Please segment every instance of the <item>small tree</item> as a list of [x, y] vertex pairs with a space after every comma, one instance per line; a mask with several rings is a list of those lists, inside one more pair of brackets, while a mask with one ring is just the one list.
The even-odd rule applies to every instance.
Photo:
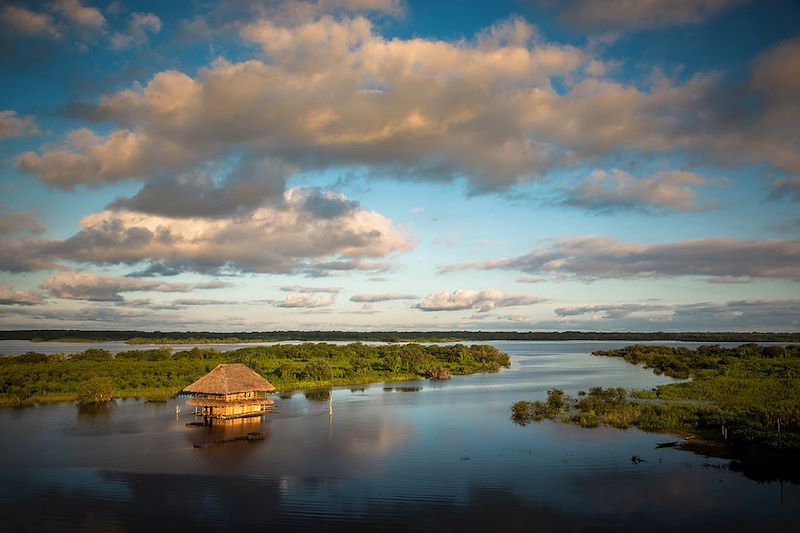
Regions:
[[78, 401], [83, 404], [95, 404], [108, 402], [113, 399], [113, 384], [110, 378], [104, 377], [95, 377], [86, 381], [79, 391]]
[[429, 375], [429, 379], [434, 380], [448, 380], [452, 377], [449, 372], [446, 368], [442, 367], [435, 367], [430, 370]]

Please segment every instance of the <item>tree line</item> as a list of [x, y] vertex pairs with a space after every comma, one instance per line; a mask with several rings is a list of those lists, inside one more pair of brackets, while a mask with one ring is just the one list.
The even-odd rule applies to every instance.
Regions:
[[639, 342], [644, 341], [679, 341], [708, 343], [725, 342], [759, 343], [768, 342], [800, 342], [800, 332], [600, 332], [566, 331], [561, 332], [525, 331], [299, 331], [212, 332], [208, 331], [163, 331], [112, 330], [102, 331], [74, 330], [16, 330], [0, 331], [0, 340], [61, 341], [128, 341], [157, 343], [198, 342], [246, 342], [263, 341], [268, 342], [289, 341], [358, 341], [367, 342], [448, 341], [452, 342], [506, 340], [551, 341], [583, 340]]

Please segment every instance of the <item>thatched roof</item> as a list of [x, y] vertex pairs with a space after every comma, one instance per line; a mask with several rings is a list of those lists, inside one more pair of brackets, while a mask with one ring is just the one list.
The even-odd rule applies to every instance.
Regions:
[[255, 372], [243, 364], [239, 363], [232, 364], [220, 364], [204, 376], [185, 388], [183, 392], [205, 394], [231, 394], [245, 392], [271, 392], [276, 388]]

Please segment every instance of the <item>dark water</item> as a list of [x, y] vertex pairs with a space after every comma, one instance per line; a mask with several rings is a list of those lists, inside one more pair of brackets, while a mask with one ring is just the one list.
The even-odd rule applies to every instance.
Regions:
[[[276, 400], [277, 411], [254, 425], [211, 427], [186, 426], [194, 420], [187, 407], [177, 416], [174, 409], [184, 398], [164, 403], [119, 402], [108, 409], [86, 411], [69, 404], [0, 410], [0, 531], [12, 531], [267, 530], [338, 530], [535, 531], [628, 530], [633, 531], [794, 530], [800, 518], [800, 486], [757, 483], [726, 469], [727, 462], [673, 449], [655, 449], [655, 444], [671, 438], [632, 430], [586, 429], [546, 422], [521, 428], [509, 421], [510, 406], [515, 400], [544, 398], [546, 388], [559, 387], [571, 393], [593, 386], [650, 387], [670, 380], [615, 359], [591, 357], [589, 351], [625, 345], [607, 342], [492, 342], [512, 356], [512, 368], [499, 374], [457, 377], [446, 383], [416, 382], [384, 384], [333, 391], [331, 417], [327, 393], [298, 393]], [[233, 440], [253, 432], [263, 433], [264, 441]], [[635, 454], [645, 462], [631, 462]]]

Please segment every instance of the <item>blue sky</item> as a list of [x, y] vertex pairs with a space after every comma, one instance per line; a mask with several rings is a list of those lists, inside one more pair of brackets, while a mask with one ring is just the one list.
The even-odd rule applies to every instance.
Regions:
[[0, 202], [0, 328], [260, 330], [281, 329], [687, 330], [800, 331], [800, 6], [795, 2], [730, 0], [435, 2], [377, 0], [139, 2], [52, 1], [3, 3], [0, 14]]

